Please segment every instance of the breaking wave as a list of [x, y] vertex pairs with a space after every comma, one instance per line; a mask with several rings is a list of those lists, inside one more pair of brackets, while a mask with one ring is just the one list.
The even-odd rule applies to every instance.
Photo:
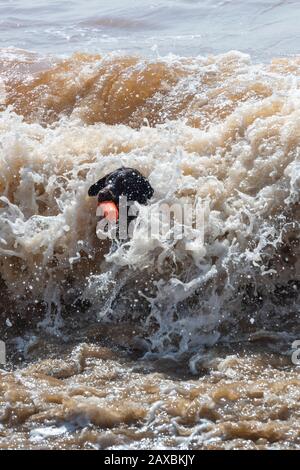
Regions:
[[[191, 353], [219, 341], [231, 341], [268, 335], [293, 335], [299, 328], [299, 224], [300, 58], [274, 59], [269, 65], [253, 64], [248, 56], [237, 52], [208, 57], [182, 58], [173, 55], [153, 60], [111, 54], [103, 57], [77, 54], [66, 60], [43, 59], [22, 51], [1, 51], [0, 116], [0, 254], [1, 316], [4, 324], [3, 335], [37, 326], [52, 333], [69, 332], [88, 318], [95, 317], [102, 322], [129, 322], [147, 355]], [[145, 234], [150, 207], [141, 208], [133, 238], [111, 249], [110, 241], [100, 242], [96, 236], [95, 200], [87, 198], [88, 187], [100, 177], [122, 165], [134, 167], [148, 177], [155, 191], [151, 209], [162, 202], [183, 204], [204, 201], [208, 209], [205, 219], [204, 244], [196, 230], [182, 240], [159, 237], [148, 239]], [[6, 320], [8, 308], [11, 313], [8, 326]]]

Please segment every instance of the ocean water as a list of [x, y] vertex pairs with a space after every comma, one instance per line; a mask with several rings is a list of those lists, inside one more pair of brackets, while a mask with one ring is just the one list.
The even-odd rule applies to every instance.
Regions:
[[[292, 362], [293, 342], [300, 339], [299, 309], [300, 63], [298, 32], [300, 5], [295, 1], [164, 1], [158, 2], [90, 1], [32, 2], [0, 1], [0, 340], [6, 342], [7, 364], [0, 372], [0, 448], [167, 449], [298, 449], [300, 445], [299, 367]], [[96, 235], [96, 201], [86, 196], [90, 184], [122, 165], [135, 167], [148, 178], [155, 191], [150, 204], [141, 208], [132, 239], [112, 247], [110, 241], [100, 241]], [[146, 237], [150, 210], [157, 218], [159, 203], [195, 205], [198, 200], [206, 207], [204, 226], [180, 240], [162, 235]], [[174, 218], [173, 233], [181, 227], [181, 221]]]
[[299, 50], [299, 35], [300, 5], [297, 0], [174, 0], [151, 1], [145, 0], [112, 0], [91, 0], [87, 3], [82, 0], [43, 1], [25, 0], [0, 1], [0, 47], [12, 47], [65, 56], [77, 51], [108, 53], [114, 51], [120, 51], [124, 53], [148, 55], [173, 53], [183, 56], [224, 53], [234, 49], [251, 54], [254, 60], [270, 59], [276, 56], [297, 54]]

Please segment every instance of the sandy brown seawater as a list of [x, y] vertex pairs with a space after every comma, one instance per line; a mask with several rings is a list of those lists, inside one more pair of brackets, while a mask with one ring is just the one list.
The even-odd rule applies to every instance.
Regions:
[[185, 363], [168, 360], [145, 361], [138, 358], [137, 354], [125, 352], [124, 345], [130, 342], [129, 336], [123, 333], [123, 340], [119, 328], [116, 332], [114, 347], [86, 341], [76, 346], [69, 345], [61, 346], [58, 341], [40, 340], [28, 355], [25, 366], [13, 372], [2, 371], [0, 377], [1, 422], [0, 433], [0, 447], [22, 449], [94, 449], [129, 448], [145, 449], [162, 448], [203, 449], [295, 449], [300, 447], [300, 381], [298, 368], [291, 364], [290, 358], [267, 352], [265, 346], [249, 344], [215, 348], [204, 355], [198, 365], [200, 372], [196, 375], [189, 374]]

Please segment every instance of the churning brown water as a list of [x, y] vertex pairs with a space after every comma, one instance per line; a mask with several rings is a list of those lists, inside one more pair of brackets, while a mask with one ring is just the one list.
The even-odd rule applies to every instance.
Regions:
[[[88, 18], [82, 2], [59, 2], [60, 7], [41, 2], [37, 9], [27, 2], [1, 2], [0, 110], [0, 339], [6, 343], [7, 363], [0, 375], [0, 448], [193, 449], [300, 448], [300, 370], [291, 360], [293, 340], [300, 339], [299, 310], [300, 261], [299, 228], [300, 57], [295, 47], [298, 32], [294, 27], [300, 9], [295, 2], [246, 2], [247, 22], [241, 2], [164, 2], [139, 6], [136, 10], [115, 1], [114, 11], [91, 2]], [[88, 187], [100, 177], [122, 165], [135, 167], [148, 177], [155, 191], [151, 205], [141, 209], [132, 239], [113, 248], [96, 237], [95, 201], [87, 197]], [[162, 203], [195, 204], [198, 199], [206, 203], [204, 238], [195, 230], [181, 240], [163, 235], [150, 239], [145, 235], [150, 211]], [[243, 33], [246, 24], [257, 32], [244, 38]], [[271, 39], [283, 48], [274, 51]], [[243, 53], [255, 50], [254, 59]], [[229, 51], [237, 47], [244, 52]]]

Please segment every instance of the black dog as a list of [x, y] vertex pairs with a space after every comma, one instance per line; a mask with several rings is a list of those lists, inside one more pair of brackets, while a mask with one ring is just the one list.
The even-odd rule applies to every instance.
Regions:
[[91, 186], [88, 191], [89, 196], [98, 196], [98, 202], [113, 201], [118, 207], [120, 196], [126, 196], [128, 201], [136, 201], [141, 204], [147, 204], [147, 202], [153, 195], [154, 191], [147, 179], [136, 169], [122, 167], [101, 178], [99, 181]]

